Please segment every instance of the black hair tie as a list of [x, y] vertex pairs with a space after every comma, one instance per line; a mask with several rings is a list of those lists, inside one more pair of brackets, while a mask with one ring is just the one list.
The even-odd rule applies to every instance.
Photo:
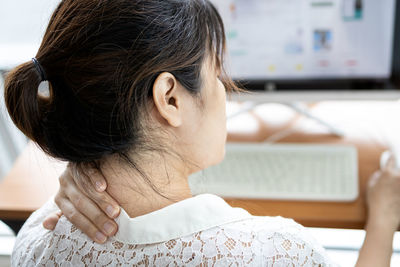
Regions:
[[36, 58], [32, 58], [32, 60], [38, 73], [39, 73], [41, 80], [42, 81], [47, 81], [47, 79], [46, 74], [44, 70]]

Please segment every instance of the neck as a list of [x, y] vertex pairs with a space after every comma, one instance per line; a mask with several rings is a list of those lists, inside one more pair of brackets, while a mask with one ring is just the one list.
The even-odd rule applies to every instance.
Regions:
[[[175, 160], [168, 160], [163, 157], [154, 155], [146, 159], [140, 161], [147, 164], [140, 164], [140, 172], [136, 170], [128, 164], [115, 157], [106, 161], [102, 166], [102, 170], [107, 182], [107, 191], [120, 205], [127, 213], [132, 218], [146, 214], [163, 208], [167, 206], [185, 199], [192, 197], [188, 182], [188, 174]], [[141, 172], [146, 175], [145, 177], [139, 173]]]

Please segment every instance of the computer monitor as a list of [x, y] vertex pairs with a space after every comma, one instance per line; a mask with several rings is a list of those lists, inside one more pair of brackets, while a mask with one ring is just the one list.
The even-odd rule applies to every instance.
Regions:
[[[396, 0], [210, 0], [216, 5], [222, 16], [225, 24], [228, 42], [228, 64], [231, 75], [248, 89], [300, 89], [304, 95], [304, 90], [317, 89], [382, 89], [400, 87], [400, 4], [396, 4]], [[19, 64], [27, 61], [36, 54], [42, 36], [51, 13], [60, 0], [43, 0], [39, 1], [21, 0], [17, 1], [6, 0], [0, 2], [0, 71], [6, 71]]]
[[395, 29], [400, 32], [395, 0], [231, 0], [212, 0], [222, 16], [226, 30], [228, 54], [227, 64], [229, 72], [234, 79], [241, 81], [250, 89], [264, 89], [263, 84], [273, 84], [272, 89], [370, 89], [395, 87], [394, 83], [399, 67], [399, 54], [394, 49], [396, 38]]

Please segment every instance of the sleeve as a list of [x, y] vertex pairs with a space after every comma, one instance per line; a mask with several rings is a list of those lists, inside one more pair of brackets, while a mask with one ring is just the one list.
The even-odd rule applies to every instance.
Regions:
[[271, 222], [270, 218], [268, 223], [264, 223], [257, 233], [257, 237], [262, 259], [260, 259], [264, 266], [338, 266], [328, 256], [324, 248], [311, 236], [306, 228], [290, 219], [285, 219], [280, 217], [276, 217]]
[[275, 233], [271, 239], [262, 243], [262, 259], [263, 265], [268, 266], [337, 266], [329, 258], [323, 248], [318, 244], [311, 242], [305, 238], [295, 235], [284, 233]]
[[38, 250], [44, 250], [46, 246], [46, 236], [52, 232], [43, 228], [42, 223], [45, 217], [51, 213], [59, 210], [54, 201], [54, 197], [52, 197], [39, 209], [32, 214], [24, 224], [20, 230], [18, 234], [16, 239], [11, 257], [11, 266], [32, 266], [36, 265], [33, 259], [33, 246]]
[[19, 240], [23, 240], [33, 229], [41, 228], [45, 229], [42, 226], [43, 221], [46, 217], [48, 215], [54, 212], [58, 211], [58, 208], [54, 201], [54, 196], [53, 196], [39, 209], [32, 213], [18, 233], [16, 243], [17, 244]]

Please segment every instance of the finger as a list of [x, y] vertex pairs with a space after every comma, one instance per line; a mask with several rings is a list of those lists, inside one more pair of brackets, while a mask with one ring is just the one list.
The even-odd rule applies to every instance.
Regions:
[[60, 175], [59, 179], [60, 189], [66, 188], [72, 185], [75, 186], [77, 186], [73, 178], [71, 169], [69, 164], [65, 171]]
[[54, 230], [62, 213], [60, 212], [62, 211], [58, 211], [58, 212], [53, 213], [47, 216], [43, 222], [43, 224], [42, 222], [44, 228], [50, 230]]
[[102, 192], [106, 190], [107, 186], [107, 185], [106, 181], [104, 177], [101, 173], [97, 171], [93, 168], [89, 168], [86, 173], [90, 180], [92, 184], [95, 188], [97, 192]]
[[93, 223], [79, 212], [73, 205], [70, 201], [64, 199], [64, 201], [58, 202], [56, 197], [57, 206], [58, 205], [63, 211], [63, 213], [69, 221], [84, 233], [91, 239], [96, 242], [101, 244], [105, 242], [107, 238]]
[[394, 155], [391, 151], [390, 154], [390, 155], [384, 168], [384, 170], [388, 171], [392, 171], [396, 169], [396, 160]]
[[375, 171], [377, 172], [373, 173], [369, 180], [368, 185], [371, 187], [373, 187], [377, 182], [381, 176], [382, 175], [382, 171]]
[[66, 195], [68, 195], [70, 200], [74, 206], [79, 212], [83, 214], [101, 231], [108, 236], [113, 236], [116, 232], [118, 228], [117, 224], [106, 215], [92, 200], [80, 192], [75, 189], [74, 187], [66, 188]]
[[71, 193], [75, 193], [71, 197], [67, 192], [68, 199], [74, 199], [74, 197], [78, 197], [80, 194], [84, 194], [96, 204], [104, 212], [110, 217], [108, 218], [114, 219], [118, 216], [120, 212], [120, 208], [118, 203], [105, 191], [99, 192], [95, 190], [91, 182], [88, 182], [87, 176], [80, 174], [82, 173], [75, 168], [71, 168], [72, 173], [69, 176], [73, 179], [73, 183], [79, 188], [81, 192], [76, 193], [75, 187], [71, 186], [65, 186], [65, 190]]
[[87, 190], [87, 192], [86, 192], [90, 199], [92, 199], [101, 210], [105, 213], [106, 213], [109, 218], [114, 219], [118, 217], [120, 212], [120, 208], [118, 203], [105, 191], [101, 193], [98, 192], [94, 190]]
[[381, 155], [380, 162], [380, 169], [383, 170], [386, 168], [390, 158], [392, 154], [389, 150], [384, 151]]

